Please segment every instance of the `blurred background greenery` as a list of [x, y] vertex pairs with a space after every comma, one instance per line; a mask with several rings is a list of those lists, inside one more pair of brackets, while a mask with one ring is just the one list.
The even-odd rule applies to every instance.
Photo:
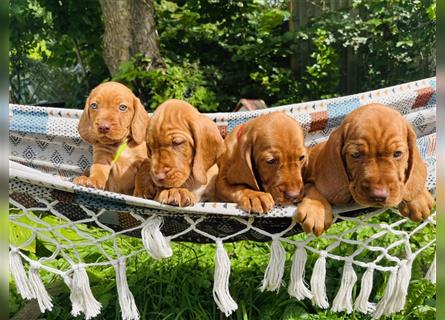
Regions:
[[[26, 104], [53, 104], [65, 107], [81, 108], [90, 89], [105, 80], [114, 79], [129, 85], [142, 100], [148, 109], [153, 109], [167, 98], [185, 99], [203, 111], [231, 111], [240, 98], [262, 99], [270, 106], [292, 103], [349, 94], [406, 82], [435, 75], [435, 46], [436, 4], [434, 0], [349, 0], [337, 1], [307, 0], [184, 1], [152, 0], [148, 1], [134, 0], [132, 6], [123, 7], [122, 2], [106, 0], [94, 1], [60, 0], [14, 0], [10, 7], [10, 102]], [[141, 44], [140, 34], [151, 40]], [[121, 24], [117, 27], [112, 24], [113, 18]]]

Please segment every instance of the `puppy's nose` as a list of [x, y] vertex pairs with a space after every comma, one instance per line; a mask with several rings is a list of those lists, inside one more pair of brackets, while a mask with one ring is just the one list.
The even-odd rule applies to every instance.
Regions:
[[369, 198], [374, 201], [377, 202], [385, 202], [389, 195], [389, 192], [387, 188], [385, 187], [381, 187], [379, 188], [371, 188], [369, 191]]
[[164, 169], [160, 169], [153, 172], [153, 179], [158, 182], [162, 182], [166, 179], [167, 173], [172, 169], [168, 168], [162, 168]]
[[98, 129], [100, 133], [107, 133], [110, 129], [111, 128], [110, 124], [104, 123], [102, 123], [98, 125]]
[[300, 191], [296, 189], [292, 189], [294, 190], [288, 190], [284, 192], [285, 198], [289, 200], [295, 201], [296, 200], [300, 197]]

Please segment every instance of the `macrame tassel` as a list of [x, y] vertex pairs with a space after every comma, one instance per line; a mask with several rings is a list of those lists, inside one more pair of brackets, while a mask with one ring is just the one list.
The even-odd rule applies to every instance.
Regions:
[[139, 312], [136, 306], [133, 294], [131, 292], [128, 286], [126, 274], [126, 266], [124, 258], [120, 258], [115, 266], [116, 274], [116, 282], [118, 294], [119, 302], [121, 310], [121, 315], [123, 320], [139, 320]]
[[17, 248], [11, 248], [9, 255], [9, 265], [10, 271], [14, 279], [18, 293], [20, 294], [22, 298], [28, 300], [36, 298], [34, 292], [30, 286], [28, 278], [19, 253]]
[[389, 301], [393, 295], [397, 279], [397, 269], [393, 269], [390, 274], [384, 294], [382, 298], [378, 303], [375, 311], [372, 315], [373, 318], [377, 319], [381, 317], [382, 315], [387, 314], [386, 311], [386, 307]]
[[434, 284], [436, 283], [436, 254], [434, 258], [434, 259], [431, 265], [426, 274], [425, 278], [430, 281]]
[[404, 307], [406, 301], [406, 297], [408, 292], [408, 288], [411, 277], [412, 260], [402, 260], [399, 266], [397, 274], [397, 279], [395, 287], [394, 292], [387, 305], [385, 312], [388, 315], [397, 312], [401, 311]]
[[71, 314], [74, 316], [78, 316], [82, 312], [84, 313], [87, 320], [92, 318], [96, 316], [100, 313], [101, 308], [101, 304], [97, 301], [92, 293], [90, 286], [89, 279], [86, 271], [83, 265], [78, 265], [73, 267], [73, 275], [72, 279], [70, 283], [70, 287], [71, 291], [70, 298], [72, 305], [72, 309]]
[[39, 275], [39, 264], [33, 261], [32, 261], [30, 265], [29, 273], [28, 277], [29, 277], [30, 286], [32, 289], [36, 298], [37, 298], [40, 310], [43, 314], [47, 310], [52, 310], [53, 305], [51, 301], [51, 298], [45, 288]]
[[375, 304], [369, 302], [369, 298], [373, 287], [374, 264], [370, 264], [365, 272], [362, 277], [361, 282], [361, 287], [360, 292], [356, 300], [354, 305], [355, 309], [365, 314], [374, 312], [375, 308]]
[[277, 291], [280, 289], [282, 282], [282, 278], [284, 273], [285, 261], [285, 257], [286, 253], [282, 245], [280, 240], [278, 238], [274, 238], [271, 245], [270, 252], [270, 257], [268, 265], [266, 269], [264, 277], [262, 282], [261, 291], [267, 290], [270, 291]]
[[172, 256], [172, 250], [170, 246], [169, 240], [161, 233], [160, 229], [163, 223], [162, 217], [158, 216], [154, 216], [147, 220], [141, 232], [141, 234], [144, 246], [147, 251], [154, 259], [158, 259], [167, 258]]
[[237, 303], [233, 299], [230, 294], [229, 289], [230, 261], [228, 256], [224, 248], [222, 241], [218, 239], [216, 243], [215, 267], [214, 278], [213, 295], [215, 302], [220, 310], [227, 316], [233, 313], [238, 307]]
[[325, 309], [329, 308], [329, 303], [327, 299], [326, 290], [325, 280], [326, 272], [326, 252], [321, 250], [320, 255], [315, 264], [313, 270], [310, 283], [311, 285], [311, 290], [313, 295], [312, 300], [318, 307]]
[[298, 300], [302, 300], [306, 298], [312, 299], [313, 296], [309, 289], [306, 286], [304, 279], [305, 271], [305, 267], [307, 259], [307, 254], [305, 248], [302, 246], [297, 248], [294, 254], [292, 264], [290, 278], [290, 283], [288, 288], [288, 292], [290, 296], [297, 298]]
[[336, 312], [345, 311], [349, 314], [353, 311], [352, 292], [354, 286], [357, 280], [356, 274], [352, 265], [352, 261], [346, 260], [344, 268], [342, 278], [339, 290], [332, 304], [332, 311]]

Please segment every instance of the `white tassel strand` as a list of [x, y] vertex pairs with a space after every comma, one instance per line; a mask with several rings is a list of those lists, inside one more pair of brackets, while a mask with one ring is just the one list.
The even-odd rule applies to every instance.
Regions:
[[233, 299], [230, 294], [229, 289], [230, 265], [230, 261], [228, 256], [220, 239], [216, 239], [216, 244], [215, 267], [214, 278], [213, 295], [215, 302], [220, 310], [227, 316], [233, 313], [238, 307], [237, 303]]
[[346, 260], [342, 276], [340, 287], [336, 296], [333, 301], [331, 310], [335, 312], [345, 311], [349, 314], [353, 312], [352, 291], [354, 286], [357, 280], [356, 274], [352, 265], [352, 259]]
[[329, 304], [326, 293], [326, 286], [325, 282], [326, 272], [326, 255], [327, 255], [326, 251], [321, 251], [320, 255], [315, 264], [313, 270], [310, 283], [311, 285], [311, 290], [313, 295], [312, 300], [318, 307], [325, 309], [329, 308]]
[[83, 264], [79, 264], [73, 267], [73, 276], [70, 283], [71, 294], [70, 295], [70, 299], [72, 303], [72, 309], [71, 314], [74, 316], [78, 316], [82, 311], [84, 314], [86, 319], [88, 320], [100, 314], [101, 308], [101, 303], [97, 301], [92, 293], [90, 286], [89, 279], [87, 273]]
[[305, 267], [307, 259], [307, 253], [304, 246], [298, 246], [294, 253], [291, 270], [290, 279], [290, 283], [288, 288], [288, 292], [290, 296], [297, 298], [298, 300], [302, 300], [306, 298], [311, 299], [313, 296], [311, 292], [307, 287], [304, 280], [305, 272]]
[[125, 260], [122, 256], [118, 261], [119, 262], [115, 265], [116, 277], [116, 282], [118, 294], [118, 298], [121, 310], [121, 315], [123, 320], [137, 320], [140, 318], [138, 309], [137, 309], [133, 295], [129, 289], [126, 274], [126, 267]]
[[434, 284], [436, 283], [436, 254], [432, 263], [426, 274], [425, 278], [430, 281]]
[[25, 269], [23, 265], [22, 260], [17, 248], [11, 248], [9, 254], [9, 268], [12, 275], [14, 279], [18, 293], [20, 294], [22, 298], [28, 300], [36, 298], [34, 292], [30, 286], [28, 278]]
[[30, 285], [38, 302], [40, 310], [43, 314], [47, 310], [51, 311], [53, 306], [52, 301], [51, 303], [51, 298], [48, 293], [44, 286], [42, 281], [39, 275], [39, 266], [40, 266], [38, 262], [32, 261], [30, 264], [29, 275], [29, 279]]
[[363, 275], [361, 281], [361, 287], [360, 292], [355, 302], [354, 306], [356, 310], [365, 314], [371, 313], [375, 311], [375, 304], [370, 302], [369, 303], [369, 298], [372, 291], [373, 285], [373, 279], [375, 264], [371, 263]]
[[394, 293], [394, 289], [396, 284], [397, 278], [397, 269], [395, 268], [391, 271], [384, 294], [380, 301], [377, 303], [375, 312], [372, 315], [373, 318], [376, 319], [380, 318], [382, 315], [386, 314], [385, 310], [388, 303]]
[[155, 259], [159, 259], [171, 257], [173, 253], [168, 239], [162, 234], [160, 230], [163, 223], [162, 217], [158, 216], [153, 216], [146, 221], [141, 233], [143, 244], [148, 253]]
[[262, 282], [261, 291], [267, 290], [270, 291], [276, 291], [278, 292], [282, 284], [282, 278], [284, 273], [285, 263], [285, 259], [286, 253], [282, 245], [280, 240], [278, 238], [274, 238], [271, 245], [270, 250], [270, 257], [268, 265], [266, 269], [264, 277]]
[[397, 279], [393, 295], [391, 297], [386, 307], [385, 312], [386, 315], [401, 311], [404, 307], [408, 291], [408, 288], [411, 277], [411, 269], [413, 260], [402, 260], [399, 266], [397, 274]]

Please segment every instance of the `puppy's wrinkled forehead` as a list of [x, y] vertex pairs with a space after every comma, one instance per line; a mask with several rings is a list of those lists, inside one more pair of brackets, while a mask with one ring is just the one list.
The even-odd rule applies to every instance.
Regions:
[[400, 113], [385, 106], [379, 105], [370, 105], [359, 109], [353, 112], [345, 118], [344, 124], [345, 142], [346, 144], [350, 143], [360, 145], [366, 145], [376, 151], [383, 150], [389, 146], [399, 143], [406, 143], [408, 134], [406, 121]]
[[158, 108], [152, 116], [149, 131], [149, 138], [157, 137], [154, 142], [158, 141], [160, 144], [169, 143], [173, 136], [180, 135], [191, 139], [191, 129], [190, 122], [198, 120], [199, 113], [195, 108], [183, 102], [169, 101], [158, 107]]
[[107, 82], [109, 83], [104, 83], [96, 87], [91, 93], [88, 101], [90, 104], [94, 102], [100, 104], [104, 106], [113, 106], [121, 104], [126, 104], [129, 108], [132, 105], [134, 96], [131, 90], [125, 86], [119, 83], [115, 82]]
[[280, 148], [284, 146], [287, 148], [294, 148], [296, 147], [304, 149], [304, 140], [303, 131], [299, 124], [292, 118], [280, 112], [275, 112], [257, 119], [259, 120], [255, 126], [257, 134], [255, 139], [262, 148], [268, 148], [273, 147]]

